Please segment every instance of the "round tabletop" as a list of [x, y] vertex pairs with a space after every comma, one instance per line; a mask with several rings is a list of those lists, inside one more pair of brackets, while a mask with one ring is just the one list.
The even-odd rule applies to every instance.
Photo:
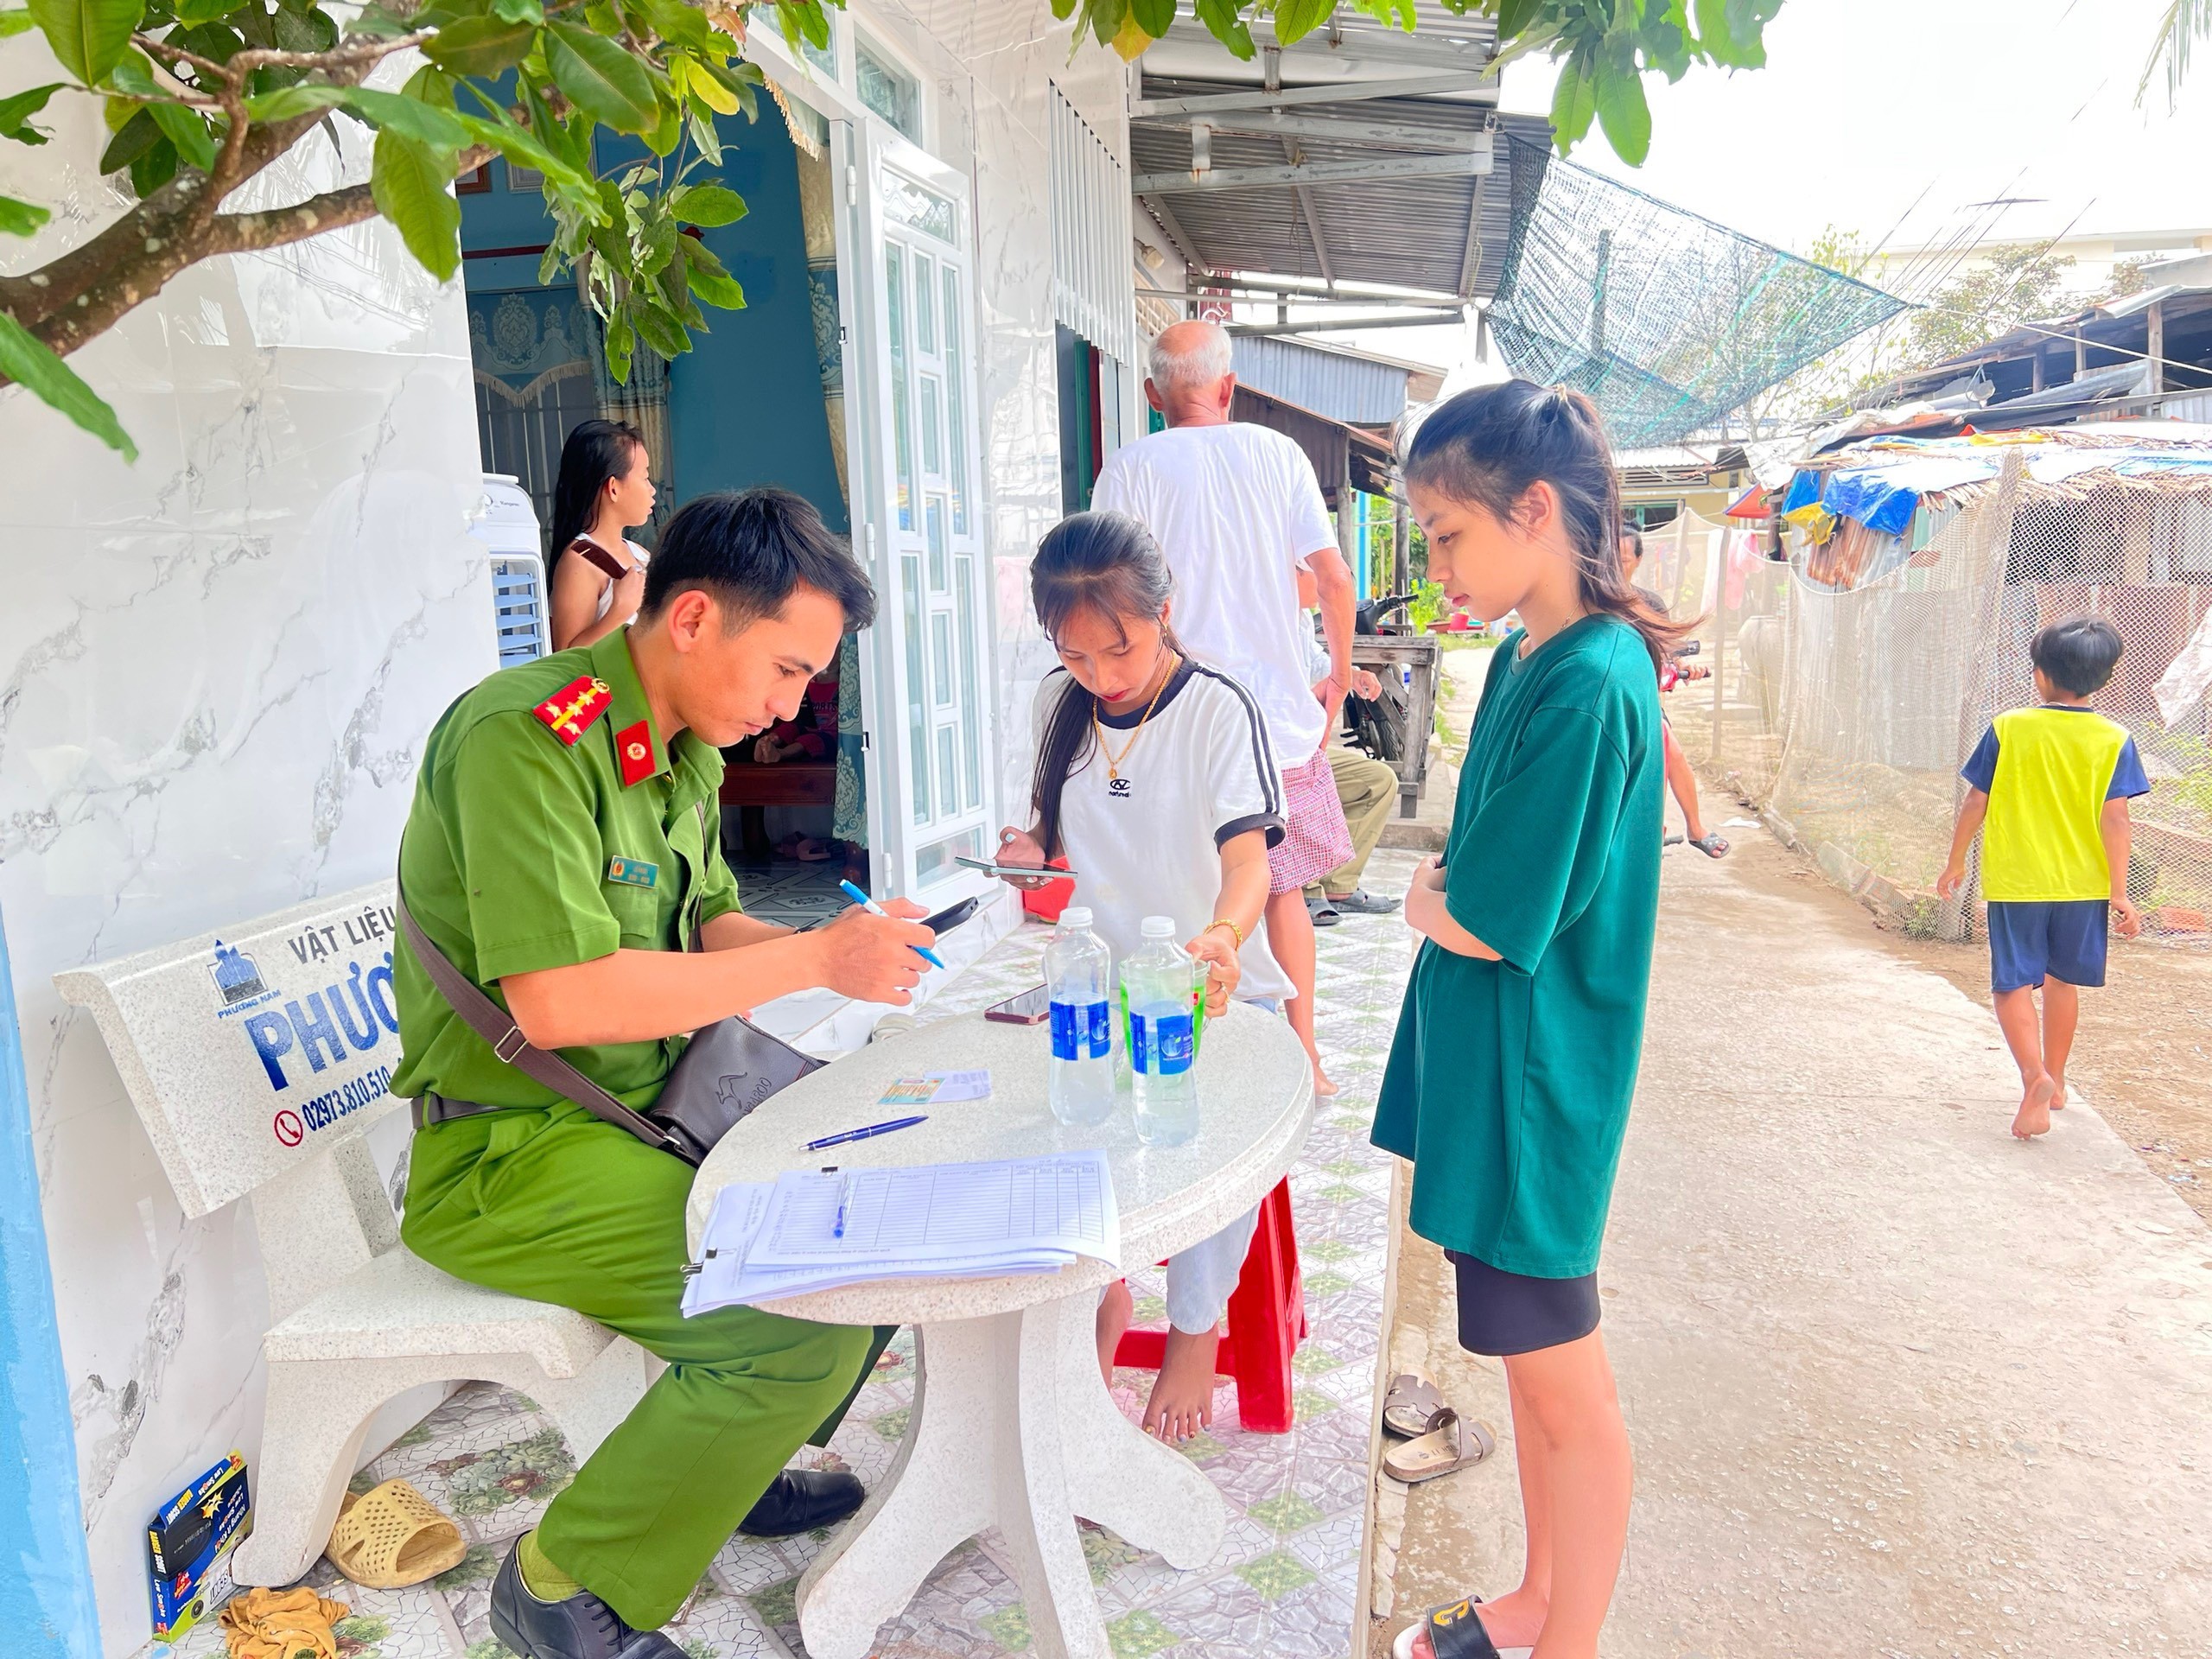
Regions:
[[[879, 1167], [1010, 1159], [1099, 1147], [1109, 1156], [1125, 1269], [1147, 1264], [1205, 1238], [1255, 1205], [1285, 1175], [1307, 1135], [1313, 1103], [1311, 1071], [1304, 1050], [1283, 1018], [1235, 1003], [1225, 1015], [1207, 1019], [1198, 1058], [1201, 1128], [1193, 1141], [1173, 1148], [1147, 1147], [1138, 1140], [1126, 1096], [1103, 1125], [1064, 1127], [1051, 1116], [1047, 1096], [1048, 1028], [958, 1015], [867, 1046], [770, 1097], [722, 1138], [696, 1175], [686, 1214], [689, 1249], [696, 1257], [715, 1195], [726, 1183], [772, 1181], [788, 1169]], [[1087, 1258], [1056, 1272], [982, 1279], [875, 1281], [764, 1303], [791, 1317], [842, 1325], [915, 1325], [1006, 1313], [1112, 1282], [1123, 1271]], [[986, 1099], [906, 1109], [880, 1103], [893, 1080], [937, 1070], [988, 1068], [994, 1092]], [[805, 1141], [904, 1115], [925, 1109], [929, 1121], [913, 1128], [810, 1154]]]

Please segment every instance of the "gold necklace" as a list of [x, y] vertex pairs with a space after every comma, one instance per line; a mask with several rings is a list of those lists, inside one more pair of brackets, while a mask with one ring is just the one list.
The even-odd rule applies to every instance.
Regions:
[[1144, 712], [1120, 754], [1115, 756], [1107, 745], [1099, 715], [1099, 702], [1094, 695], [1092, 715], [1096, 741], [1107, 762], [1109, 783], [1119, 780], [1119, 765], [1126, 760], [1155, 709], [1166, 685], [1173, 677], [1173, 670], [1178, 658], [1170, 652], [1165, 671]]

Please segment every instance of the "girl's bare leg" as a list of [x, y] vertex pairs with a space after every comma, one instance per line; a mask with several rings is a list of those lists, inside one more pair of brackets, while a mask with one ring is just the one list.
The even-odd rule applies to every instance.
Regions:
[[1706, 833], [1700, 818], [1697, 782], [1693, 768], [1670, 726], [1662, 726], [1664, 768], [1669, 786], [1684, 817], [1687, 839], [1693, 842], [1704, 839]]
[[1114, 1368], [1114, 1357], [1122, 1335], [1127, 1332], [1133, 1319], [1133, 1298], [1125, 1281], [1118, 1281], [1106, 1287], [1101, 1298], [1096, 1316], [1095, 1334], [1098, 1358], [1104, 1380], [1110, 1390]]

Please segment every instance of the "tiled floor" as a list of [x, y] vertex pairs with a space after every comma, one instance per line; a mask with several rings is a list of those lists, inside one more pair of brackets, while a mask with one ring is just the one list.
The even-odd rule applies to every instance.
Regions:
[[[1351, 1649], [1369, 1471], [1367, 1458], [1389, 1221], [1389, 1160], [1366, 1143], [1367, 1128], [1411, 951], [1397, 918], [1350, 918], [1322, 933], [1317, 1010], [1325, 1062], [1344, 1092], [1323, 1105], [1292, 1185], [1312, 1334], [1298, 1356], [1297, 1425], [1286, 1435], [1247, 1434], [1237, 1427], [1234, 1387], [1221, 1387], [1212, 1430], [1186, 1448], [1228, 1500], [1232, 1517], [1223, 1548], [1205, 1567], [1181, 1573], [1101, 1529], [1085, 1529], [1085, 1542], [1116, 1659], [1338, 1659]], [[549, 1421], [521, 1396], [480, 1384], [463, 1390], [357, 1478], [357, 1487], [404, 1475], [459, 1522], [474, 1544], [465, 1563], [429, 1585], [394, 1592], [347, 1586], [321, 1561], [308, 1581], [353, 1610], [340, 1629], [342, 1659], [501, 1659], [486, 1620], [489, 1582], [508, 1546], [574, 1474], [569, 1453]], [[691, 1659], [804, 1656], [792, 1604], [797, 1578], [823, 1541], [820, 1535], [772, 1543], [733, 1540], [669, 1631]], [[877, 1659], [994, 1659], [1028, 1649], [1027, 1618], [994, 1536], [986, 1534], [945, 1559], [902, 1617], [880, 1633]], [[911, 1338], [901, 1334], [828, 1451], [801, 1454], [821, 1466], [849, 1466], [871, 1483], [885, 1471], [906, 1425], [912, 1382]], [[1011, 936], [931, 1004], [925, 1019], [978, 1008], [1037, 982], [1044, 931], [1033, 926]], [[1382, 853], [1370, 868], [1370, 888], [1402, 892], [1413, 855]], [[1157, 1273], [1131, 1274], [1140, 1320], [1164, 1317]], [[1149, 1374], [1122, 1372], [1116, 1395], [1132, 1414], [1141, 1409]], [[208, 1626], [179, 1645], [180, 1659], [219, 1654], [220, 1638]]]
[[741, 868], [736, 872], [745, 912], [761, 919], [790, 925], [802, 925], [839, 912], [850, 903], [838, 886], [844, 867], [842, 860], [808, 863], [781, 860], [758, 869]]

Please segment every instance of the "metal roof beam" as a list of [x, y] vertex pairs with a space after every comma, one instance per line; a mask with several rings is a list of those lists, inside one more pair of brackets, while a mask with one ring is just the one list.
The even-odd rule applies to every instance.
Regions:
[[1139, 125], [1204, 127], [1218, 133], [1316, 139], [1339, 143], [1400, 146], [1443, 151], [1487, 151], [1493, 143], [1489, 131], [1421, 124], [1383, 123], [1260, 111], [1249, 113], [1137, 120]]
[[1389, 79], [1341, 81], [1334, 84], [1269, 90], [1261, 86], [1241, 92], [1155, 99], [1141, 98], [1131, 102], [1128, 113], [1135, 120], [1369, 101], [1384, 98], [1420, 97], [1495, 91], [1496, 80], [1461, 70], [1445, 73]]
[[1211, 267], [1198, 251], [1196, 244], [1164, 201], [1156, 194], [1147, 194], [1140, 190], [1133, 190], [1180, 252], [1188, 268], [1203, 275], [1210, 273]]
[[1282, 336], [1323, 330], [1374, 329], [1413, 327], [1446, 327], [1455, 321], [1456, 313], [1440, 313], [1430, 315], [1374, 317], [1369, 318], [1335, 317], [1298, 322], [1268, 324], [1229, 323], [1223, 326], [1232, 336]]
[[1477, 278], [1480, 271], [1482, 253], [1481, 221], [1484, 192], [1484, 178], [1478, 175], [1473, 188], [1458, 290], [1461, 299], [1472, 300]]
[[1190, 194], [1230, 188], [1314, 185], [1398, 179], [1478, 176], [1492, 169], [1490, 155], [1463, 154], [1448, 156], [1408, 156], [1374, 161], [1314, 163], [1282, 167], [1214, 168], [1199, 174], [1189, 171], [1141, 175], [1132, 181], [1133, 193], [1141, 196]]

